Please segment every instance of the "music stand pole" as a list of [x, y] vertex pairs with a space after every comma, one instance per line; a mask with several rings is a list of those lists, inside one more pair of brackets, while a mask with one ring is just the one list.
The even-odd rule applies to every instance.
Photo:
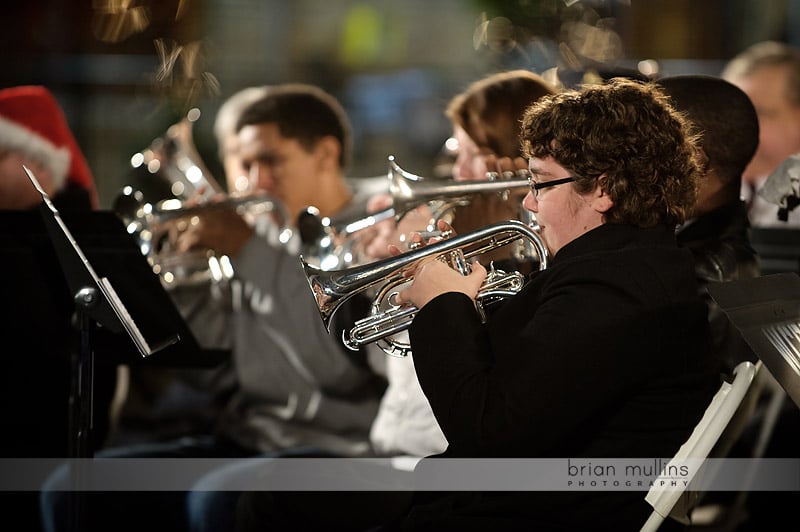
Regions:
[[71, 358], [71, 370], [72, 378], [70, 398], [70, 457], [74, 459], [70, 468], [71, 496], [70, 531], [77, 532], [84, 530], [86, 498], [82, 484], [82, 459], [93, 457], [93, 444], [92, 439], [94, 414], [93, 406], [94, 353], [91, 338], [94, 323], [90, 313], [99, 303], [98, 289], [91, 287], [86, 287], [79, 290], [74, 297], [75, 307], [80, 329], [79, 349], [73, 350]]
[[71, 458], [87, 458], [93, 455], [92, 441], [93, 419], [93, 389], [94, 367], [94, 353], [91, 341], [92, 329], [94, 324], [90, 311], [98, 305], [99, 297], [97, 289], [92, 287], [87, 287], [79, 290], [74, 297], [80, 328], [80, 341], [79, 348], [73, 352], [72, 361], [72, 382], [70, 400], [71, 450], [70, 454]]

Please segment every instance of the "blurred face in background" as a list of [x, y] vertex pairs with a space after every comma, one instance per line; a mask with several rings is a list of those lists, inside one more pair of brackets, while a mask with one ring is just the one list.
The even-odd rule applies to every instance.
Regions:
[[23, 164], [31, 170], [47, 194], [51, 197], [56, 193], [52, 173], [45, 166], [18, 152], [0, 148], [0, 210], [24, 210], [34, 207], [43, 200], [41, 195], [35, 188], [22, 168]]
[[338, 158], [331, 159], [329, 144], [331, 139], [323, 138], [310, 151], [303, 147], [298, 140], [282, 136], [277, 125], [272, 123], [243, 126], [238, 135], [238, 151], [243, 169], [247, 174], [252, 191], [264, 193], [281, 201], [285, 207], [290, 220], [296, 220], [301, 210], [307, 206], [318, 204], [321, 183], [331, 163], [338, 164]]
[[765, 178], [770, 174], [789, 156], [800, 151], [800, 107], [789, 100], [787, 84], [788, 67], [780, 65], [761, 67], [747, 76], [730, 80], [749, 96], [757, 112], [760, 132], [758, 149], [743, 175], [743, 181], [753, 183]]
[[239, 148], [238, 135], [235, 133], [230, 133], [224, 140], [222, 148], [222, 163], [228, 190], [231, 195], [240, 195], [250, 193], [250, 181], [247, 172], [243, 166], [241, 157], [239, 153]]
[[466, 132], [463, 128], [456, 126], [453, 135], [457, 142], [456, 157], [452, 170], [453, 177], [455, 181], [485, 180], [488, 171], [486, 157], [492, 155], [491, 149], [479, 146]]

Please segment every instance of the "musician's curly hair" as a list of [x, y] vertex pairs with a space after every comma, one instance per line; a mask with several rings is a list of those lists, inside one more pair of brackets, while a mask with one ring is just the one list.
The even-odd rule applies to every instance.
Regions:
[[570, 90], [540, 99], [527, 109], [523, 119], [521, 139], [524, 156], [542, 158], [551, 156], [562, 166], [578, 177], [573, 186], [578, 193], [590, 192], [598, 184], [610, 195], [614, 205], [605, 215], [606, 223], [631, 224], [642, 227], [652, 227], [659, 224], [677, 225], [685, 221], [695, 202], [700, 174], [700, 161], [697, 148], [698, 138], [691, 132], [690, 125], [671, 105], [667, 97], [656, 85], [623, 78], [615, 78], [602, 85], [594, 85], [578, 90]]

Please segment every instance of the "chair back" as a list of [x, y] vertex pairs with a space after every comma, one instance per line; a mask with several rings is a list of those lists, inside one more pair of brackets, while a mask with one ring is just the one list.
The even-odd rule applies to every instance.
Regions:
[[[761, 364], [755, 364], [745, 361], [737, 365], [734, 371], [732, 382], [724, 382], [712, 399], [704, 414], [685, 443], [680, 448], [664, 470], [669, 472], [686, 460], [706, 459], [741, 404]], [[689, 524], [688, 511], [692, 505], [692, 500], [697, 494], [693, 492], [687, 492], [687, 486], [698, 469], [693, 467], [690, 475], [682, 486], [674, 486], [668, 478], [659, 476], [644, 498], [654, 509], [640, 532], [651, 532], [657, 530], [667, 517], [671, 517], [684, 524]], [[677, 504], [683, 496], [684, 504]]]

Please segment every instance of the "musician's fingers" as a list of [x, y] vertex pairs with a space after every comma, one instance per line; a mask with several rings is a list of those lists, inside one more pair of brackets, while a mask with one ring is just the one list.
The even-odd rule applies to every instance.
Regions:
[[406, 289], [402, 290], [399, 290], [395, 296], [394, 299], [395, 304], [399, 305], [403, 305], [409, 303], [410, 303], [410, 301], [406, 296]]
[[197, 246], [199, 242], [198, 236], [196, 232], [191, 230], [188, 230], [181, 233], [177, 238], [175, 244], [176, 251], [181, 252], [185, 252], [189, 251]]
[[482, 155], [484, 163], [486, 167], [486, 173], [498, 172], [498, 157], [492, 153]]
[[387, 194], [377, 194], [379, 195], [372, 196], [367, 202], [366, 206], [367, 212], [371, 213], [379, 211], [391, 207], [393, 203], [393, 199], [391, 195]]
[[481, 281], [487, 276], [487, 271], [486, 267], [482, 265], [479, 261], [475, 260], [470, 262], [470, 266], [471, 270], [469, 276], [472, 276], [481, 278]]
[[476, 261], [476, 262], [471, 263], [471, 273], [466, 277], [470, 280], [470, 285], [468, 290], [467, 295], [474, 299], [476, 298], [481, 287], [487, 276], [487, 270], [483, 265]]
[[509, 157], [485, 156], [487, 163], [488, 176], [495, 179], [513, 179], [527, 176], [527, 161], [521, 157], [517, 157], [513, 158]]
[[426, 241], [420, 233], [416, 231], [412, 231], [406, 239], [409, 249], [415, 249], [425, 245]]
[[441, 219], [437, 221], [437, 229], [442, 233], [448, 233], [451, 235], [455, 235], [455, 231], [451, 225], [446, 221]]

